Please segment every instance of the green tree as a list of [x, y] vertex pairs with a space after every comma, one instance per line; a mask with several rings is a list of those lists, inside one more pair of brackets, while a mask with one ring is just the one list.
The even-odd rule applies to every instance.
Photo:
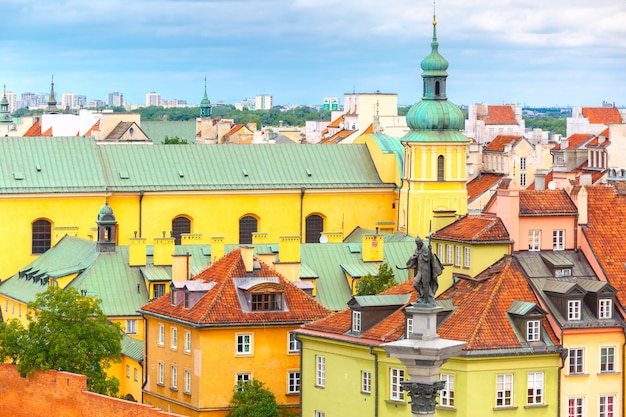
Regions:
[[234, 390], [233, 396], [229, 404], [230, 410], [226, 417], [280, 417], [279, 407], [276, 401], [274, 394], [265, 387], [263, 382], [253, 379], [248, 382], [239, 381]]
[[373, 276], [369, 274], [359, 279], [356, 287], [358, 296], [365, 295], [372, 295], [377, 294], [395, 285], [393, 270], [389, 266], [387, 263], [381, 264], [377, 275]]
[[181, 137], [175, 136], [171, 137], [171, 138], [166, 135], [164, 139], [163, 144], [167, 145], [170, 144], [188, 144], [188, 141], [180, 138]]
[[119, 380], [107, 377], [105, 370], [114, 362], [120, 360], [122, 332], [119, 325], [110, 324], [100, 305], [102, 300], [82, 295], [74, 288], [63, 289], [53, 286], [46, 291], [38, 294], [35, 300], [28, 304], [28, 324], [25, 328], [16, 318], [0, 324], [0, 360], [8, 360], [17, 365], [18, 372], [23, 376], [29, 376], [40, 370], [60, 370], [86, 375], [88, 389], [93, 392], [108, 395], [115, 395], [119, 387]]

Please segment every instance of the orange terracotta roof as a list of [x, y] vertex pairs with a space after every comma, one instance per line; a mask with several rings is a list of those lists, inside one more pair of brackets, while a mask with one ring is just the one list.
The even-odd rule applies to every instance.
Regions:
[[594, 124], [602, 124], [607, 125], [611, 123], [622, 123], [622, 118], [618, 108], [614, 107], [582, 107], [582, 113], [585, 118], [589, 119], [589, 123]]
[[52, 127], [51, 127], [45, 132], [43, 132], [41, 136], [52, 136]]
[[552, 190], [544, 189], [546, 190], [520, 190], [519, 194], [520, 202], [520, 207], [519, 212], [520, 216], [552, 216], [575, 215], [578, 213], [577, 208], [566, 191], [562, 189]]
[[182, 302], [175, 306], [171, 304], [169, 296], [163, 296], [152, 301], [142, 307], [142, 311], [166, 316], [176, 320], [202, 325], [260, 324], [285, 322], [290, 323], [302, 323], [327, 316], [331, 312], [306, 294], [294, 284], [288, 281], [263, 262], [259, 262], [261, 269], [255, 269], [252, 278], [277, 278], [279, 282], [284, 288], [284, 301], [289, 308], [285, 311], [263, 311], [247, 312], [242, 310], [237, 292], [239, 291], [235, 285], [233, 278], [248, 278], [252, 277], [246, 271], [240, 249], [235, 249], [194, 277], [193, 280], [200, 280], [206, 283], [214, 282], [215, 286], [205, 293], [195, 305], [187, 309]]
[[489, 105], [488, 108], [488, 115], [483, 119], [486, 125], [518, 125], [513, 109], [510, 105], [503, 105], [499, 106]]
[[225, 136], [230, 136], [237, 132], [239, 130], [244, 127], [243, 124], [236, 124], [229, 132], [224, 135]]
[[369, 125], [366, 130], [362, 133], [363, 135], [368, 134], [373, 134], [374, 132], [374, 127], [373, 123]]
[[[581, 133], [579, 134], [574, 134], [570, 135], [567, 139], [568, 141], [568, 145], [566, 149], [575, 149], [583, 145], [586, 145], [587, 141], [591, 140], [594, 136], [593, 134], [585, 133]], [[561, 142], [552, 149], [555, 150], [561, 150]]]
[[92, 136], [94, 131], [100, 130], [100, 120], [98, 120], [86, 133], [85, 131], [85, 136]]
[[[513, 349], [525, 347], [515, 332], [509, 318], [508, 311], [514, 301], [523, 301], [539, 304], [539, 301], [527, 280], [519, 263], [511, 255], [504, 258], [480, 274], [473, 280], [466, 280], [462, 279], [439, 296], [437, 300], [451, 300], [456, 308], [449, 318], [445, 320], [438, 330], [438, 334], [443, 338], [468, 342], [465, 351], [478, 350]], [[546, 320], [543, 320], [543, 329], [554, 344], [558, 344], [557, 338]]]
[[497, 135], [484, 149], [484, 151], [491, 152], [505, 152], [505, 145], [511, 145], [513, 148], [522, 141], [522, 136], [514, 135]]
[[492, 215], [466, 215], [453, 223], [441, 229], [433, 234], [433, 238], [438, 239], [468, 242], [496, 242], [509, 241], [510, 239], [508, 232], [504, 224], [500, 218]]
[[486, 192], [498, 185], [500, 181], [504, 178], [503, 174], [484, 173], [470, 181], [466, 186], [467, 191], [468, 195], [468, 202], [471, 202]]
[[319, 143], [320, 144], [335, 144], [340, 142], [347, 137], [355, 133], [355, 131], [341, 130], [334, 135], [330, 137], [322, 139]]
[[343, 115], [341, 115], [341, 116], [333, 121], [329, 124], [328, 123], [327, 128], [339, 128], [340, 126], [344, 121], [345, 120]]
[[41, 120], [37, 119], [33, 125], [25, 132], [23, 136], [26, 137], [33, 137], [42, 136], [41, 127]]

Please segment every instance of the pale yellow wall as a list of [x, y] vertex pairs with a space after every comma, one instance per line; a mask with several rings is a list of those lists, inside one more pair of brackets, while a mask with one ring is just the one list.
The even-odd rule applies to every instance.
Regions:
[[[0, 307], [2, 311], [2, 318], [5, 322], [11, 319], [16, 319], [20, 321], [24, 326], [28, 324], [27, 317], [27, 307], [26, 303], [21, 302], [12, 298], [6, 296], [0, 293]], [[44, 290], [48, 287], [42, 286], [42, 291], [46, 291]]]
[[387, 183], [394, 183], [399, 186], [401, 185], [400, 167], [396, 155], [393, 153], [383, 153], [376, 141], [371, 135], [362, 135], [355, 140], [355, 143], [364, 143], [368, 148], [370, 154], [381, 180]]
[[143, 373], [142, 366], [135, 360], [129, 357], [122, 355], [121, 362], [115, 363], [107, 371], [107, 376], [113, 376], [118, 379], [120, 383], [119, 387], [118, 396], [123, 397], [131, 394], [135, 401], [141, 403], [142, 397], [142, 383]]

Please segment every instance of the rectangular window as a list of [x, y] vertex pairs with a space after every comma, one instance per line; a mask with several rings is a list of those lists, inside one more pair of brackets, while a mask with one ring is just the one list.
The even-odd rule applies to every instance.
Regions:
[[464, 267], [466, 268], [470, 268], [471, 264], [470, 263], [470, 247], [464, 247]]
[[184, 393], [189, 394], [191, 393], [191, 374], [190, 370], [185, 369], [184, 372]]
[[325, 413], [321, 411], [317, 411], [316, 409], [315, 413], [315, 417], [325, 417]]
[[325, 385], [325, 356], [317, 355], [316, 356], [316, 386], [320, 387], [324, 387]]
[[353, 311], [352, 314], [352, 331], [358, 333], [362, 332], [361, 331], [361, 312], [357, 311]]
[[527, 170], [527, 162], [526, 157], [521, 157], [520, 160], [520, 170], [524, 171]]
[[164, 346], [164, 326], [163, 324], [159, 324], [158, 331], [158, 339], [157, 344], [160, 346]]
[[513, 374], [498, 374], [497, 377], [496, 404], [497, 407], [509, 407], [513, 405]]
[[282, 293], [262, 293], [260, 294], [252, 294], [252, 298], [251, 307], [252, 311], [278, 311], [282, 310]]
[[170, 388], [173, 389], [177, 389], [177, 367], [174, 365], [172, 365], [171, 368], [171, 383]]
[[165, 284], [154, 284], [153, 288], [154, 290], [154, 298], [157, 298], [162, 296], [165, 295]]
[[451, 245], [446, 245], [446, 263], [451, 265], [452, 263], [453, 265], [453, 246]]
[[235, 385], [239, 387], [238, 390], [241, 391], [243, 390], [243, 384], [249, 383], [251, 381], [252, 377], [250, 373], [238, 373], [240, 374], [236, 374], [235, 381]]
[[409, 338], [410, 338], [413, 332], [413, 319], [411, 318], [407, 318], [406, 323], [406, 337]]
[[184, 350], [185, 353], [190, 353], [191, 349], [191, 332], [189, 331], [185, 331]]
[[528, 250], [531, 251], [539, 251], [541, 247], [541, 230], [539, 229], [533, 229], [529, 231], [528, 246]]
[[300, 393], [300, 372], [298, 371], [293, 371], [288, 373], [288, 394], [295, 394]]
[[404, 391], [401, 386], [401, 384], [404, 380], [404, 370], [397, 368], [390, 368], [390, 400], [395, 401], [404, 401]]
[[583, 374], [584, 370], [584, 350], [581, 348], [577, 348], [575, 349], [569, 349], [569, 374]]
[[126, 378], [130, 378], [131, 374], [131, 369], [129, 365], [126, 365]]
[[522, 187], [526, 187], [527, 177], [526, 173], [520, 173], [520, 186]]
[[454, 375], [450, 374], [441, 374], [441, 380], [445, 381], [445, 387], [441, 390], [440, 395], [440, 405], [447, 407], [454, 407], [455, 392], [454, 383]]
[[158, 362], [158, 373], [157, 384], [160, 385], [164, 385], [164, 363], [162, 362]]
[[371, 393], [371, 372], [362, 370], [361, 373], [362, 386], [361, 387], [361, 392], [367, 394]]
[[137, 368], [134, 368], [134, 380], [136, 383], [139, 379], [139, 372]]
[[568, 320], [580, 320], [581, 318], [581, 300], [568, 300], [567, 306], [568, 310]]
[[292, 353], [299, 352], [300, 352], [300, 343], [297, 339], [295, 333], [291, 332], [289, 332], [288, 348], [288, 352]]
[[177, 350], [177, 328], [175, 327], [171, 327], [171, 349]]
[[598, 308], [599, 312], [598, 314], [600, 319], [611, 319], [612, 317], [612, 299], [600, 299]]
[[554, 230], [553, 233], [553, 250], [564, 250], [564, 244], [565, 230]]
[[583, 417], [583, 398], [569, 398], [568, 401], [568, 412], [567, 416], [570, 417]]
[[252, 354], [252, 334], [241, 334], [236, 336], [236, 353], [239, 355], [248, 355]]
[[126, 333], [129, 334], [136, 334], [137, 332], [137, 320], [135, 319], [128, 319], [130, 320], [126, 320]]
[[438, 256], [439, 260], [443, 263], [445, 263], [445, 259], [444, 246], [443, 244], [439, 243], [437, 247], [438, 251]]
[[600, 372], [607, 373], [611, 372], [615, 372], [616, 369], [615, 364], [615, 347], [600, 347]]
[[453, 264], [457, 267], [460, 267], [461, 265], [461, 246], [455, 246], [455, 264]]
[[531, 404], [535, 405], [539, 404], [543, 404], [544, 382], [544, 372], [529, 372], [528, 375], [527, 402], [527, 404]]
[[539, 341], [540, 339], [540, 321], [538, 320], [528, 320], [527, 323], [527, 341]]
[[599, 417], [616, 417], [615, 408], [615, 396], [611, 395], [602, 395], [599, 399]]

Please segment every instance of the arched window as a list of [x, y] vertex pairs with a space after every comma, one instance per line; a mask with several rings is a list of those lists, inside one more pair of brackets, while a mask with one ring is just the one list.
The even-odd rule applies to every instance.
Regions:
[[435, 84], [435, 95], [438, 96], [440, 95], [440, 81], [436, 81]]
[[444, 158], [443, 154], [438, 156], [437, 165], [437, 180], [440, 181], [444, 181]]
[[306, 218], [306, 230], [305, 243], [319, 243], [321, 235], [324, 229], [324, 221], [322, 217], [318, 215], [311, 215]]
[[243, 216], [239, 221], [239, 244], [252, 244], [252, 233], [257, 232], [258, 230], [258, 222], [256, 218], [252, 216]]
[[51, 223], [46, 220], [36, 220], [32, 225], [32, 254], [39, 254], [43, 253], [48, 250], [51, 246]]
[[187, 217], [180, 216], [173, 219], [172, 224], [172, 235], [175, 239], [175, 245], [181, 245], [181, 235], [191, 233], [191, 221]]

